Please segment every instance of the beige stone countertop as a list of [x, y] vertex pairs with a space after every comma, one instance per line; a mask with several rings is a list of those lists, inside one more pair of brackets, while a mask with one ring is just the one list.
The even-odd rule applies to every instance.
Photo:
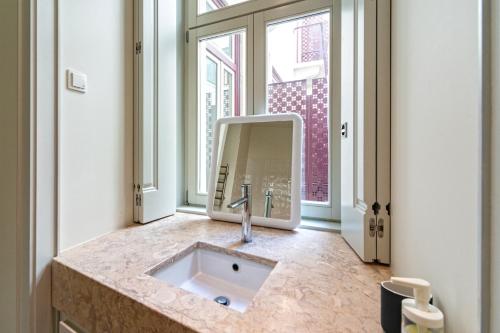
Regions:
[[[179, 213], [172, 217], [146, 225], [137, 225], [103, 236], [61, 253], [53, 262], [53, 305], [78, 325], [88, 332], [368, 332], [381, 332], [379, 320], [380, 297], [379, 282], [388, 279], [390, 272], [388, 267], [363, 263], [338, 234], [302, 229], [290, 231], [253, 227], [253, 243], [244, 244], [240, 242], [241, 225], [214, 221], [202, 216]], [[244, 314], [151, 277], [146, 272], [197, 242], [202, 242], [273, 260], [278, 262]]]

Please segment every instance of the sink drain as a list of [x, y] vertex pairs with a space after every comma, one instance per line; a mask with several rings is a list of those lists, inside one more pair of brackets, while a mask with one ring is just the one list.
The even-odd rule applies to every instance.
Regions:
[[224, 296], [219, 296], [217, 297], [213, 300], [219, 304], [226, 306], [229, 306], [230, 304], [230, 299]]

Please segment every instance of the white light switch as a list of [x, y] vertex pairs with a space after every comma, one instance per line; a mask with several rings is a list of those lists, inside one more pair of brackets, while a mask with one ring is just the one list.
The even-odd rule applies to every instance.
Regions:
[[68, 69], [67, 72], [67, 81], [68, 89], [73, 90], [84, 93], [87, 92], [87, 75], [70, 69]]

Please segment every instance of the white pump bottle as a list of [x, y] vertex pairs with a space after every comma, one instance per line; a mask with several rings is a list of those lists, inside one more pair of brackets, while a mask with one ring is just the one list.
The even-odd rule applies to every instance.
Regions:
[[431, 292], [431, 286], [429, 282], [421, 279], [410, 278], [392, 277], [390, 282], [403, 286], [413, 288], [414, 292], [414, 299], [409, 298], [402, 300], [402, 333], [444, 333], [444, 317], [442, 312], [436, 307], [430, 304], [429, 303]]

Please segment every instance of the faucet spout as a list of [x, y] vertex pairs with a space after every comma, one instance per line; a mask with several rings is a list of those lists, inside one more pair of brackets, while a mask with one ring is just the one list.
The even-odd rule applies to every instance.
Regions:
[[252, 241], [251, 224], [251, 211], [252, 201], [251, 184], [242, 184], [241, 189], [242, 197], [239, 199], [229, 204], [227, 207], [233, 209], [238, 207], [243, 206], [242, 215], [242, 242], [248, 243]]
[[234, 209], [242, 205], [248, 201], [248, 198], [244, 197], [241, 198], [227, 205], [229, 206], [226, 207]]

